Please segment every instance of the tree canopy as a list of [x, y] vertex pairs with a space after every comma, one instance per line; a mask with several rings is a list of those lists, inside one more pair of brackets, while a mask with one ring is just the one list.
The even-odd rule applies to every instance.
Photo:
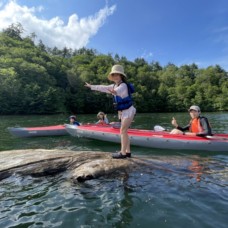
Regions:
[[94, 84], [102, 84], [106, 85], [110, 83], [106, 78], [113, 64], [122, 64], [128, 77], [128, 81], [134, 85], [136, 91], [133, 95], [134, 102], [138, 112], [155, 112], [186, 111], [189, 106], [193, 104], [199, 105], [203, 111], [215, 111], [228, 110], [228, 73], [218, 65], [208, 67], [204, 69], [199, 67], [195, 64], [179, 66], [169, 63], [163, 67], [156, 61], [149, 63], [144, 58], [138, 58], [133, 61], [129, 61], [126, 57], [112, 54], [104, 55], [93, 49], [82, 48], [78, 50], [73, 50], [66, 47], [61, 50], [56, 47], [52, 48], [46, 47], [40, 39], [38, 44], [33, 43], [37, 36], [33, 33], [29, 36], [23, 38], [23, 27], [19, 24], [13, 24], [0, 33], [0, 114], [37, 114], [71, 112], [72, 113], [94, 113], [101, 110], [108, 113], [113, 112], [112, 101], [111, 95], [104, 94], [92, 91], [84, 87], [85, 81]]

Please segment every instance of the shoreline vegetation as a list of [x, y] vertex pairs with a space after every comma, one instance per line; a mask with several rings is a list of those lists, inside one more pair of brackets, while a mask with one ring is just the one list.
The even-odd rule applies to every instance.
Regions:
[[23, 35], [24, 29], [20, 23], [11, 25], [0, 33], [0, 115], [23, 114], [47, 114], [70, 113], [85, 114], [96, 113], [101, 110], [108, 113], [114, 112], [113, 108], [111, 95], [106, 95], [95, 92], [92, 93], [84, 87], [85, 82], [93, 84], [108, 84], [107, 76], [110, 71], [111, 66], [118, 63], [124, 66], [128, 79], [134, 86], [136, 91], [133, 95], [135, 105], [138, 113], [161, 112], [182, 112], [187, 110], [190, 105], [195, 104], [199, 105], [204, 112], [221, 111], [228, 111], [228, 73], [218, 65], [200, 68], [194, 63], [189, 65], [175, 66], [172, 62], [163, 67], [156, 61], [149, 63], [144, 58], [138, 58], [133, 61], [129, 61], [126, 57], [115, 54], [101, 54], [93, 49], [82, 48], [78, 50], [73, 50], [66, 47], [61, 50], [56, 47], [52, 48], [46, 47], [41, 40], [36, 45], [37, 37], [35, 33], [25, 37]]

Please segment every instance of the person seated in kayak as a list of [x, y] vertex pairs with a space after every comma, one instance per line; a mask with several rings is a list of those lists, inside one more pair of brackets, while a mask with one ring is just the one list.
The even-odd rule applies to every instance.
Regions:
[[209, 123], [207, 118], [202, 116], [200, 116], [201, 112], [199, 107], [195, 105], [193, 105], [188, 110], [191, 117], [190, 123], [187, 126], [183, 127], [179, 126], [175, 118], [173, 117], [172, 121], [172, 125], [177, 129], [173, 129], [170, 133], [171, 134], [180, 134], [198, 136], [208, 136], [212, 135], [212, 131]]
[[97, 114], [97, 118], [100, 119], [95, 123], [98, 124], [102, 124], [100, 125], [109, 124], [109, 121], [107, 117], [107, 113], [106, 115], [104, 112], [100, 112]]
[[69, 117], [70, 123], [71, 125], [75, 125], [80, 126], [80, 124], [77, 120], [76, 122], [76, 117], [77, 116], [73, 115]]

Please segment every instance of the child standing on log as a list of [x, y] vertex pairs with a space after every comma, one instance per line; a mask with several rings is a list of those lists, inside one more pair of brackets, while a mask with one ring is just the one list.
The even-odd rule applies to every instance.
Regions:
[[114, 105], [115, 108], [118, 112], [119, 117], [121, 120], [120, 137], [121, 135], [121, 149], [119, 152], [112, 154], [112, 157], [116, 159], [121, 159], [129, 157], [131, 157], [130, 146], [130, 141], [128, 135], [128, 129], [132, 122], [135, 114], [136, 113], [136, 109], [134, 108], [132, 99], [131, 94], [133, 89], [128, 87], [132, 87], [127, 82], [127, 77], [125, 73], [124, 74], [124, 70], [123, 66], [119, 65], [114, 65], [111, 70], [111, 71], [108, 76], [108, 79], [113, 82], [115, 83], [107, 86], [103, 85], [92, 85], [88, 83], [85, 84], [85, 86], [91, 88], [91, 90], [94, 90], [107, 93], [111, 93], [113, 95]]

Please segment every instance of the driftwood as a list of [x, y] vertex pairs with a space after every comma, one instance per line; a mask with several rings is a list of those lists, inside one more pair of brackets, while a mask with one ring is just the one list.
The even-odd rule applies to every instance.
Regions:
[[111, 153], [97, 152], [87, 151], [79, 152], [63, 150], [48, 150], [38, 149], [34, 150], [30, 149], [28, 150], [22, 150], [4, 151], [0, 152], [0, 180], [9, 177], [14, 174], [26, 175], [30, 175], [36, 177], [40, 176], [51, 175], [65, 171], [69, 173], [70, 178], [74, 181], [84, 181], [90, 179], [96, 178], [104, 175], [108, 175], [117, 173], [121, 171], [127, 172], [131, 169], [135, 169], [145, 163], [145, 161], [136, 158], [118, 159], [112, 159]]

